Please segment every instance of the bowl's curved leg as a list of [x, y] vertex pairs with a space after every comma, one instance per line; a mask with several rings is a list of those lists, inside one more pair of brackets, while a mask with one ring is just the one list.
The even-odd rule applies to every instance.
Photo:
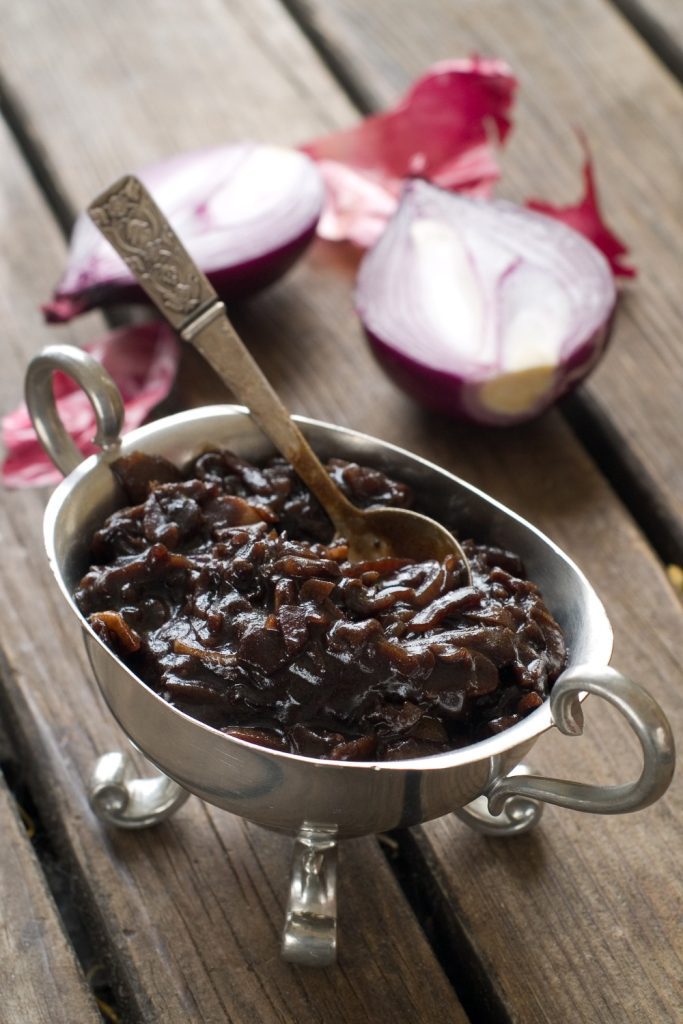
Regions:
[[327, 967], [336, 961], [337, 939], [336, 873], [337, 857], [336, 829], [304, 824], [295, 840], [290, 892], [282, 941], [282, 955], [285, 960], [305, 966]]
[[[506, 801], [503, 811], [498, 815], [492, 815], [488, 808], [488, 796], [483, 794], [469, 804], [453, 812], [458, 818], [474, 830], [484, 834], [503, 837], [523, 834], [534, 828], [540, 821], [543, 811], [544, 805], [541, 801], [527, 797], [512, 796]], [[527, 766], [519, 763], [508, 775], [529, 775], [533, 774]]]
[[110, 824], [129, 829], [145, 828], [169, 817], [183, 804], [190, 794], [166, 775], [155, 770], [151, 777], [137, 779], [132, 761], [128, 754], [113, 752], [101, 756], [97, 761], [91, 777], [88, 793], [90, 807], [100, 819]]

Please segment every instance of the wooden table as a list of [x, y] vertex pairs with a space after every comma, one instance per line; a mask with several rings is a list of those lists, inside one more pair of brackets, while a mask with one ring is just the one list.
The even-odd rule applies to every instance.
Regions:
[[[286, 280], [236, 314], [238, 326], [283, 398], [296, 411], [353, 426], [426, 455], [493, 494], [550, 533], [588, 573], [605, 602], [617, 636], [613, 664], [644, 683], [663, 704], [676, 731], [683, 719], [680, 661], [683, 610], [663, 568], [666, 561], [683, 563], [683, 350], [682, 225], [683, 9], [664, 0], [529, 0], [419, 0], [194, 0], [194, 4], [95, 0], [1, 0], [0, 65], [2, 410], [15, 406], [29, 356], [55, 339], [82, 343], [107, 327], [98, 312], [64, 328], [47, 328], [37, 312], [63, 268], [66, 233], [76, 212], [120, 173], [179, 150], [248, 136], [294, 145], [390, 102], [433, 60], [477, 51], [508, 59], [522, 81], [516, 126], [505, 160], [503, 195], [573, 200], [581, 158], [571, 126], [581, 126], [591, 141], [607, 215], [631, 245], [641, 276], [623, 296], [610, 353], [576, 398], [534, 424], [504, 432], [476, 430], [423, 413], [389, 383], [367, 353], [348, 300], [352, 270], [343, 252], [317, 245]], [[11, 1022], [88, 1022], [103, 1018], [114, 1022], [362, 1022], [673, 1022], [682, 1020], [681, 789], [675, 783], [660, 804], [630, 817], [598, 818], [549, 808], [539, 831], [513, 841], [479, 838], [450, 816], [394, 836], [351, 841], [341, 851], [341, 955], [338, 967], [315, 973], [282, 963], [277, 946], [289, 874], [290, 842], [191, 799], [172, 820], [146, 833], [108, 832], [88, 810], [83, 783], [97, 755], [124, 743], [93, 684], [73, 619], [51, 583], [40, 539], [44, 492], [3, 492], [0, 664], [0, 707], [6, 735], [0, 746], [6, 782], [0, 792], [0, 1020]], [[597, 781], [624, 781], [638, 771], [633, 747], [617, 717], [592, 701], [583, 740], [548, 736], [533, 750], [535, 769]], [[187, 355], [178, 402], [207, 402], [224, 393]]]

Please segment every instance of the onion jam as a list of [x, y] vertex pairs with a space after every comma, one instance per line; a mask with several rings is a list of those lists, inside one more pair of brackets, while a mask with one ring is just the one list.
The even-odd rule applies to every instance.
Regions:
[[[388, 558], [352, 563], [321, 507], [284, 460], [277, 458], [258, 468], [226, 450], [201, 453], [182, 472], [164, 458], [134, 452], [111, 465], [131, 504], [113, 513], [91, 539], [92, 565], [75, 592], [76, 603], [103, 641], [152, 689], [177, 708], [219, 730], [263, 746], [317, 758], [370, 761], [420, 757], [458, 748], [507, 729], [540, 706], [567, 661], [563, 635], [516, 555], [467, 540], [464, 545], [474, 580], [470, 587], [461, 561], [451, 555], [443, 562]], [[410, 488], [373, 469], [334, 459], [326, 467], [348, 498], [359, 506], [411, 504]]]

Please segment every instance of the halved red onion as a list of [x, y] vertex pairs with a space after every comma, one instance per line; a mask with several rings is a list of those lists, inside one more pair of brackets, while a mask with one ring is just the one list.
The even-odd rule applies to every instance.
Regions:
[[[197, 263], [207, 274], [222, 298], [247, 295], [273, 282], [287, 270], [312, 239], [324, 203], [324, 187], [318, 168], [308, 156], [295, 150], [253, 143], [242, 143], [186, 153], [149, 166], [138, 172]], [[51, 301], [42, 307], [47, 320], [57, 322], [66, 321], [92, 307], [120, 302], [148, 301], [127, 268], [85, 213], [79, 215], [73, 230], [67, 268]]]
[[355, 296], [356, 307], [378, 360], [399, 385], [430, 408], [479, 423], [501, 425], [521, 422], [539, 414], [584, 378], [597, 363], [606, 344], [617, 293], [609, 265], [602, 253], [579, 233], [556, 220], [505, 201], [464, 197], [417, 179], [407, 184], [398, 210], [379, 241], [361, 262]]

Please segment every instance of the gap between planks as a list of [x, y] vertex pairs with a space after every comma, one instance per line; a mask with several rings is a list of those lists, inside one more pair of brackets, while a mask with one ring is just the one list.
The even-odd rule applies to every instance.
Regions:
[[0, 70], [0, 118], [4, 119], [27, 166], [39, 190], [43, 195], [65, 238], [69, 237], [75, 217], [74, 209], [67, 199], [64, 190], [60, 185], [56, 171], [52, 165], [48, 154], [31, 131], [28, 119], [12, 89], [4, 79]]
[[655, 54], [679, 80], [683, 81], [683, 6], [679, 0], [609, 0], [613, 4], [647, 42]]
[[0, 1015], [5, 1024], [81, 1024], [102, 1024], [92, 993], [89, 990], [37, 857], [4, 777], [0, 770], [0, 935]]

